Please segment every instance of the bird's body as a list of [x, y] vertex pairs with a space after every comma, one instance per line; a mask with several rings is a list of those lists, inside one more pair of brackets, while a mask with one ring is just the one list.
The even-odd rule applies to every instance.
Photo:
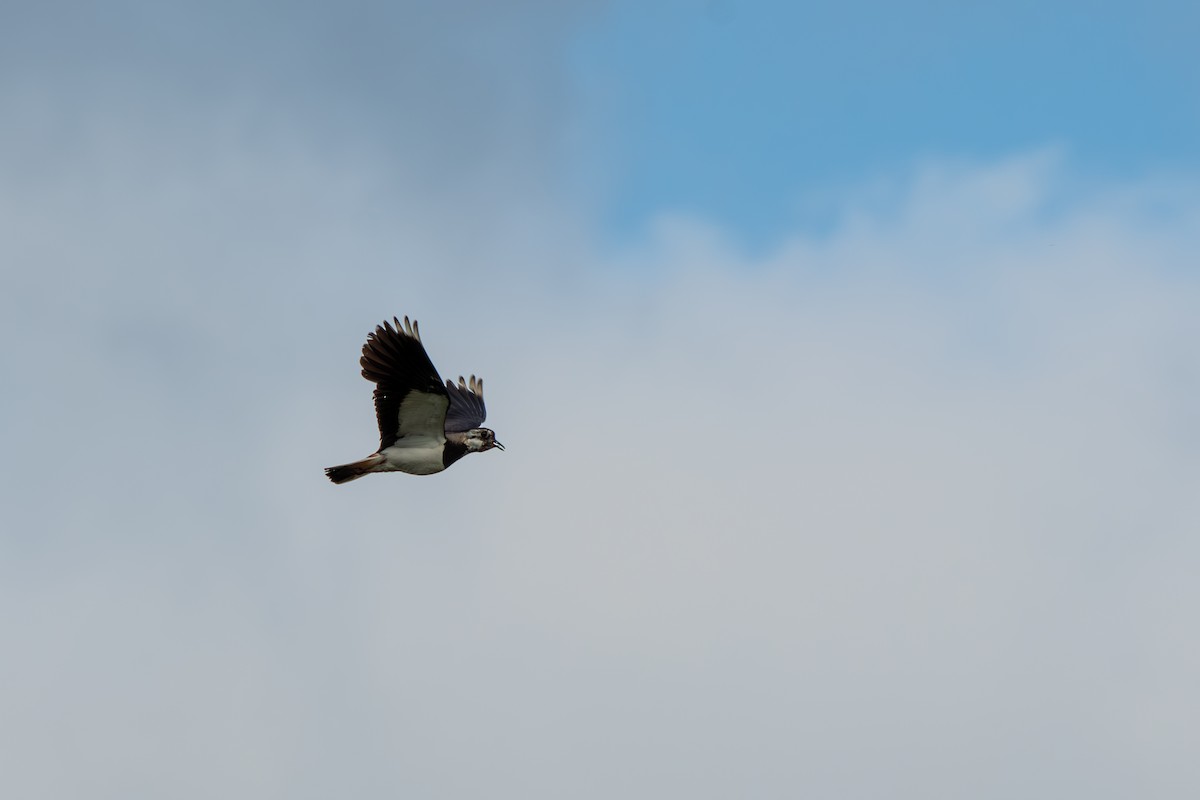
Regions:
[[381, 447], [374, 454], [360, 461], [325, 469], [326, 475], [335, 483], [343, 483], [373, 472], [404, 472], [417, 475], [427, 475], [443, 471], [467, 453], [503, 448], [490, 429], [479, 427], [486, 417], [482, 381], [472, 376], [469, 382], [460, 377], [457, 385], [450, 381], [442, 382], [424, 349], [417, 324], [406, 317], [402, 325], [395, 317], [395, 327], [386, 321], [368, 336], [360, 361], [363, 376], [376, 384], [374, 395]]
[[433, 474], [444, 470], [447, 466], [445, 455], [445, 443], [433, 440], [394, 445], [380, 452], [389, 470], [402, 471], [410, 474], [423, 475]]

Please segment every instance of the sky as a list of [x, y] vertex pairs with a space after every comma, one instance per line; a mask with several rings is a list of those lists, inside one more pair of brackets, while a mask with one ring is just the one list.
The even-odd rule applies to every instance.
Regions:
[[[0, 363], [4, 371], [0, 496], [0, 795], [17, 797], [856, 798], [1186, 798], [1200, 792], [1195, 575], [1200, 564], [1200, 329], [1197, 11], [1185, 3], [790, 3], [746, 2], [146, 3], [0, 5]], [[356, 361], [367, 331], [391, 315], [413, 315], [443, 376], [483, 375], [491, 425], [508, 450], [470, 456], [437, 476], [376, 475], [335, 488], [321, 472], [376, 448], [374, 413]]]

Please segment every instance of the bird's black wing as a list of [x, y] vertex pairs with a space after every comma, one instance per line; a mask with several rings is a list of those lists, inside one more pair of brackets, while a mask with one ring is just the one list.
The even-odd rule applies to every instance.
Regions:
[[446, 432], [463, 432], [481, 426], [487, 416], [483, 396], [483, 381], [472, 375], [468, 383], [460, 375], [457, 385], [447, 379], [445, 386], [449, 396], [450, 406], [446, 416], [445, 427]]
[[376, 384], [374, 398], [381, 440], [380, 451], [404, 438], [429, 438], [436, 441], [444, 441], [445, 420], [450, 401], [448, 393], [421, 343], [418, 325], [406, 317], [402, 323], [394, 317], [395, 327], [386, 321], [367, 337], [360, 361], [363, 376]]

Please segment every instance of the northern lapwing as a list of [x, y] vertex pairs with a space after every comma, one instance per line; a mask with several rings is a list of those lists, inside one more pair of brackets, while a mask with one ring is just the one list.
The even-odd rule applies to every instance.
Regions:
[[460, 376], [457, 384], [447, 380], [444, 384], [423, 347], [417, 322], [393, 317], [394, 325], [386, 321], [369, 334], [360, 359], [363, 377], [376, 384], [374, 399], [380, 435], [380, 448], [372, 455], [360, 461], [325, 469], [325, 474], [338, 485], [370, 473], [399, 471], [417, 475], [427, 475], [443, 471], [466, 454], [504, 448], [491, 429], [480, 427], [486, 416], [482, 381], [472, 375], [468, 382]]

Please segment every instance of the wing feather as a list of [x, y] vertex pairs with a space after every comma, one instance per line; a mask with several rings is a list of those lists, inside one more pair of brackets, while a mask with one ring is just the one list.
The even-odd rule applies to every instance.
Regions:
[[450, 404], [450, 397], [419, 338], [419, 328], [405, 316], [403, 325], [398, 318], [393, 318], [394, 326], [387, 321], [376, 327], [364, 344], [360, 361], [363, 377], [376, 384], [374, 399], [380, 434], [380, 450], [386, 449], [401, 439], [411, 437], [430, 438], [444, 442], [446, 412]]
[[486, 418], [486, 410], [483, 395], [483, 382], [472, 374], [469, 383], [460, 375], [457, 386], [451, 380], [446, 381], [445, 387], [449, 397], [450, 406], [446, 416], [445, 426], [446, 432], [461, 432], [480, 427]]

